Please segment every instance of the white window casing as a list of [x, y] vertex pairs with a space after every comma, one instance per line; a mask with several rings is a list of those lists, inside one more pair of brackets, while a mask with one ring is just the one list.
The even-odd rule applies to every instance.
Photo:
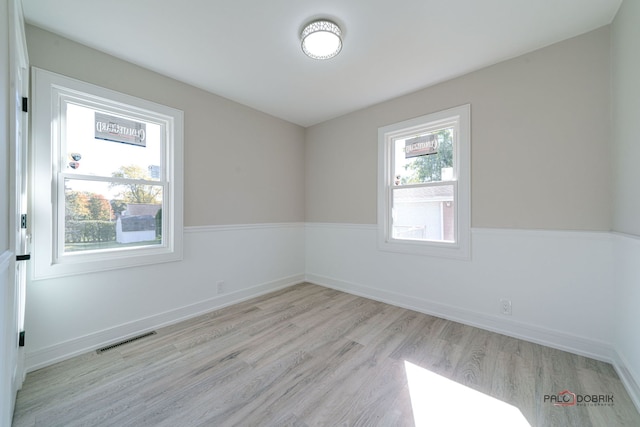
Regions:
[[[33, 183], [31, 202], [33, 255], [32, 276], [34, 280], [173, 261], [182, 259], [183, 219], [183, 112], [169, 107], [33, 67], [32, 75], [32, 154]], [[131, 183], [158, 187], [161, 191], [161, 237], [159, 243], [146, 246], [132, 245], [102, 250], [92, 250], [76, 252], [65, 252], [65, 183], [72, 181], [106, 185], [110, 183]], [[120, 178], [81, 171], [64, 170], [66, 145], [65, 125], [67, 106], [72, 104], [119, 116], [134, 118], [151, 124], [160, 130], [158, 178], [153, 180]]]
[[[381, 250], [428, 256], [446, 257], [466, 260], [470, 259], [471, 243], [470, 228], [471, 208], [470, 204], [471, 192], [470, 106], [468, 104], [381, 127], [378, 131], [378, 245]], [[451, 127], [453, 135], [453, 162], [451, 175], [438, 181], [398, 184], [396, 176], [396, 166], [394, 142], [405, 140], [415, 136]], [[442, 239], [422, 238], [402, 238], [394, 235], [394, 202], [400, 203], [402, 191], [416, 194], [430, 192], [435, 194], [430, 200], [438, 200], [437, 193], [448, 194], [454, 199], [446, 206], [453, 206], [453, 238], [446, 241]], [[434, 207], [432, 212], [439, 212], [440, 225], [432, 228], [438, 233], [443, 233], [443, 203], [438, 208]], [[414, 203], [421, 202], [419, 198]]]

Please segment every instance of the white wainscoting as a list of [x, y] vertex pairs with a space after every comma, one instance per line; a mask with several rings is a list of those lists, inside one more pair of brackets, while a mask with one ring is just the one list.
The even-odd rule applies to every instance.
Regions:
[[[176, 322], [304, 281], [304, 225], [299, 223], [185, 227], [183, 261], [60, 278], [34, 281], [29, 283], [27, 295], [26, 354], [26, 368], [31, 371], [88, 351]], [[224, 280], [223, 292], [218, 293], [218, 284]]]
[[[306, 227], [306, 281], [530, 341], [612, 363], [639, 411], [640, 409], [640, 291], [640, 237], [617, 233], [537, 230], [472, 229], [472, 256], [470, 261], [465, 261], [397, 254], [377, 250], [377, 227], [373, 225], [308, 223]], [[506, 316], [499, 313], [500, 298], [512, 300], [513, 315]]]
[[614, 233], [613, 237], [614, 245], [614, 264], [616, 307], [614, 311], [614, 345], [615, 351], [613, 363], [626, 388], [640, 412], [640, 295], [640, 237], [636, 236]]
[[15, 302], [13, 288], [15, 286], [10, 277], [9, 270], [14, 253], [10, 251], [0, 252], [0, 364], [0, 425], [11, 421], [15, 397], [13, 390], [14, 375], [16, 358], [16, 336], [14, 328], [15, 324]]
[[[637, 312], [640, 305], [640, 239], [629, 236], [596, 232], [472, 229], [472, 259], [467, 261], [399, 254], [378, 250], [376, 225], [307, 223], [193, 227], [185, 228], [184, 261], [72, 277], [30, 282], [27, 296], [27, 367], [29, 371], [141, 333], [306, 280], [318, 284], [613, 363], [639, 409], [640, 342], [637, 338], [640, 322]], [[513, 316], [500, 315], [500, 298], [512, 300]], [[225, 293], [217, 294], [218, 281], [224, 281]]]
[[[392, 253], [378, 250], [376, 225], [309, 223], [306, 227], [306, 277], [307, 281], [534, 342], [606, 361], [612, 361], [612, 331], [614, 305], [612, 267], [612, 242], [610, 233], [591, 232], [478, 229], [472, 229], [472, 259], [466, 261]], [[500, 298], [512, 301], [512, 316], [500, 314]]]

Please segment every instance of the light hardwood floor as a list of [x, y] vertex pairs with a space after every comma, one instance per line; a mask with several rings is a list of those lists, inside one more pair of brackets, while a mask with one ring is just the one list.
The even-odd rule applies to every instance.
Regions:
[[[640, 426], [640, 417], [611, 365], [598, 361], [314, 285], [301, 284], [161, 329], [155, 335], [99, 354], [92, 352], [28, 374], [23, 388], [17, 396], [14, 426], [454, 426]], [[556, 395], [566, 389], [579, 395], [613, 395], [613, 406], [581, 405], [562, 407], [544, 401], [544, 395]], [[459, 421], [470, 416], [471, 422]]]

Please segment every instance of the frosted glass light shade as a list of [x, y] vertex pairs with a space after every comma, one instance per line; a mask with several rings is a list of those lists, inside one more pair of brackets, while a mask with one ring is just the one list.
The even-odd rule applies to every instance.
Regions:
[[301, 44], [303, 52], [308, 56], [314, 59], [329, 59], [337, 55], [342, 50], [341, 29], [334, 23], [327, 20], [316, 20], [305, 26], [301, 34]]

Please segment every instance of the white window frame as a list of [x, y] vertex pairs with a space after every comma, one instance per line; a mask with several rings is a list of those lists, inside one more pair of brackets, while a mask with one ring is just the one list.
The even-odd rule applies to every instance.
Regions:
[[[470, 105], [467, 104], [442, 111], [385, 126], [378, 129], [378, 246], [380, 250], [420, 255], [453, 258], [466, 260], [470, 259], [471, 244], [470, 225], [471, 220], [470, 189], [470, 168], [471, 164], [470, 153]], [[407, 137], [436, 128], [451, 122], [455, 123], [455, 132], [453, 152], [454, 162], [453, 181], [440, 182], [416, 186], [454, 185], [455, 205], [455, 242], [443, 242], [397, 239], [392, 237], [392, 218], [394, 177], [393, 176], [393, 143], [395, 139]]]
[[[32, 278], [35, 280], [181, 260], [183, 243], [183, 112], [172, 108], [33, 67], [32, 76], [33, 111], [32, 118], [33, 187], [32, 191], [33, 245], [34, 252]], [[58, 170], [60, 155], [63, 114], [63, 103], [75, 99], [85, 105], [95, 105], [144, 120], [160, 124], [165, 136], [162, 158], [163, 178], [161, 182], [143, 182], [163, 186], [162, 245], [141, 246], [112, 250], [64, 253], [60, 238], [64, 230], [64, 215], [59, 215], [60, 209], [64, 209], [64, 178], [85, 178], [81, 175], [71, 175]]]

